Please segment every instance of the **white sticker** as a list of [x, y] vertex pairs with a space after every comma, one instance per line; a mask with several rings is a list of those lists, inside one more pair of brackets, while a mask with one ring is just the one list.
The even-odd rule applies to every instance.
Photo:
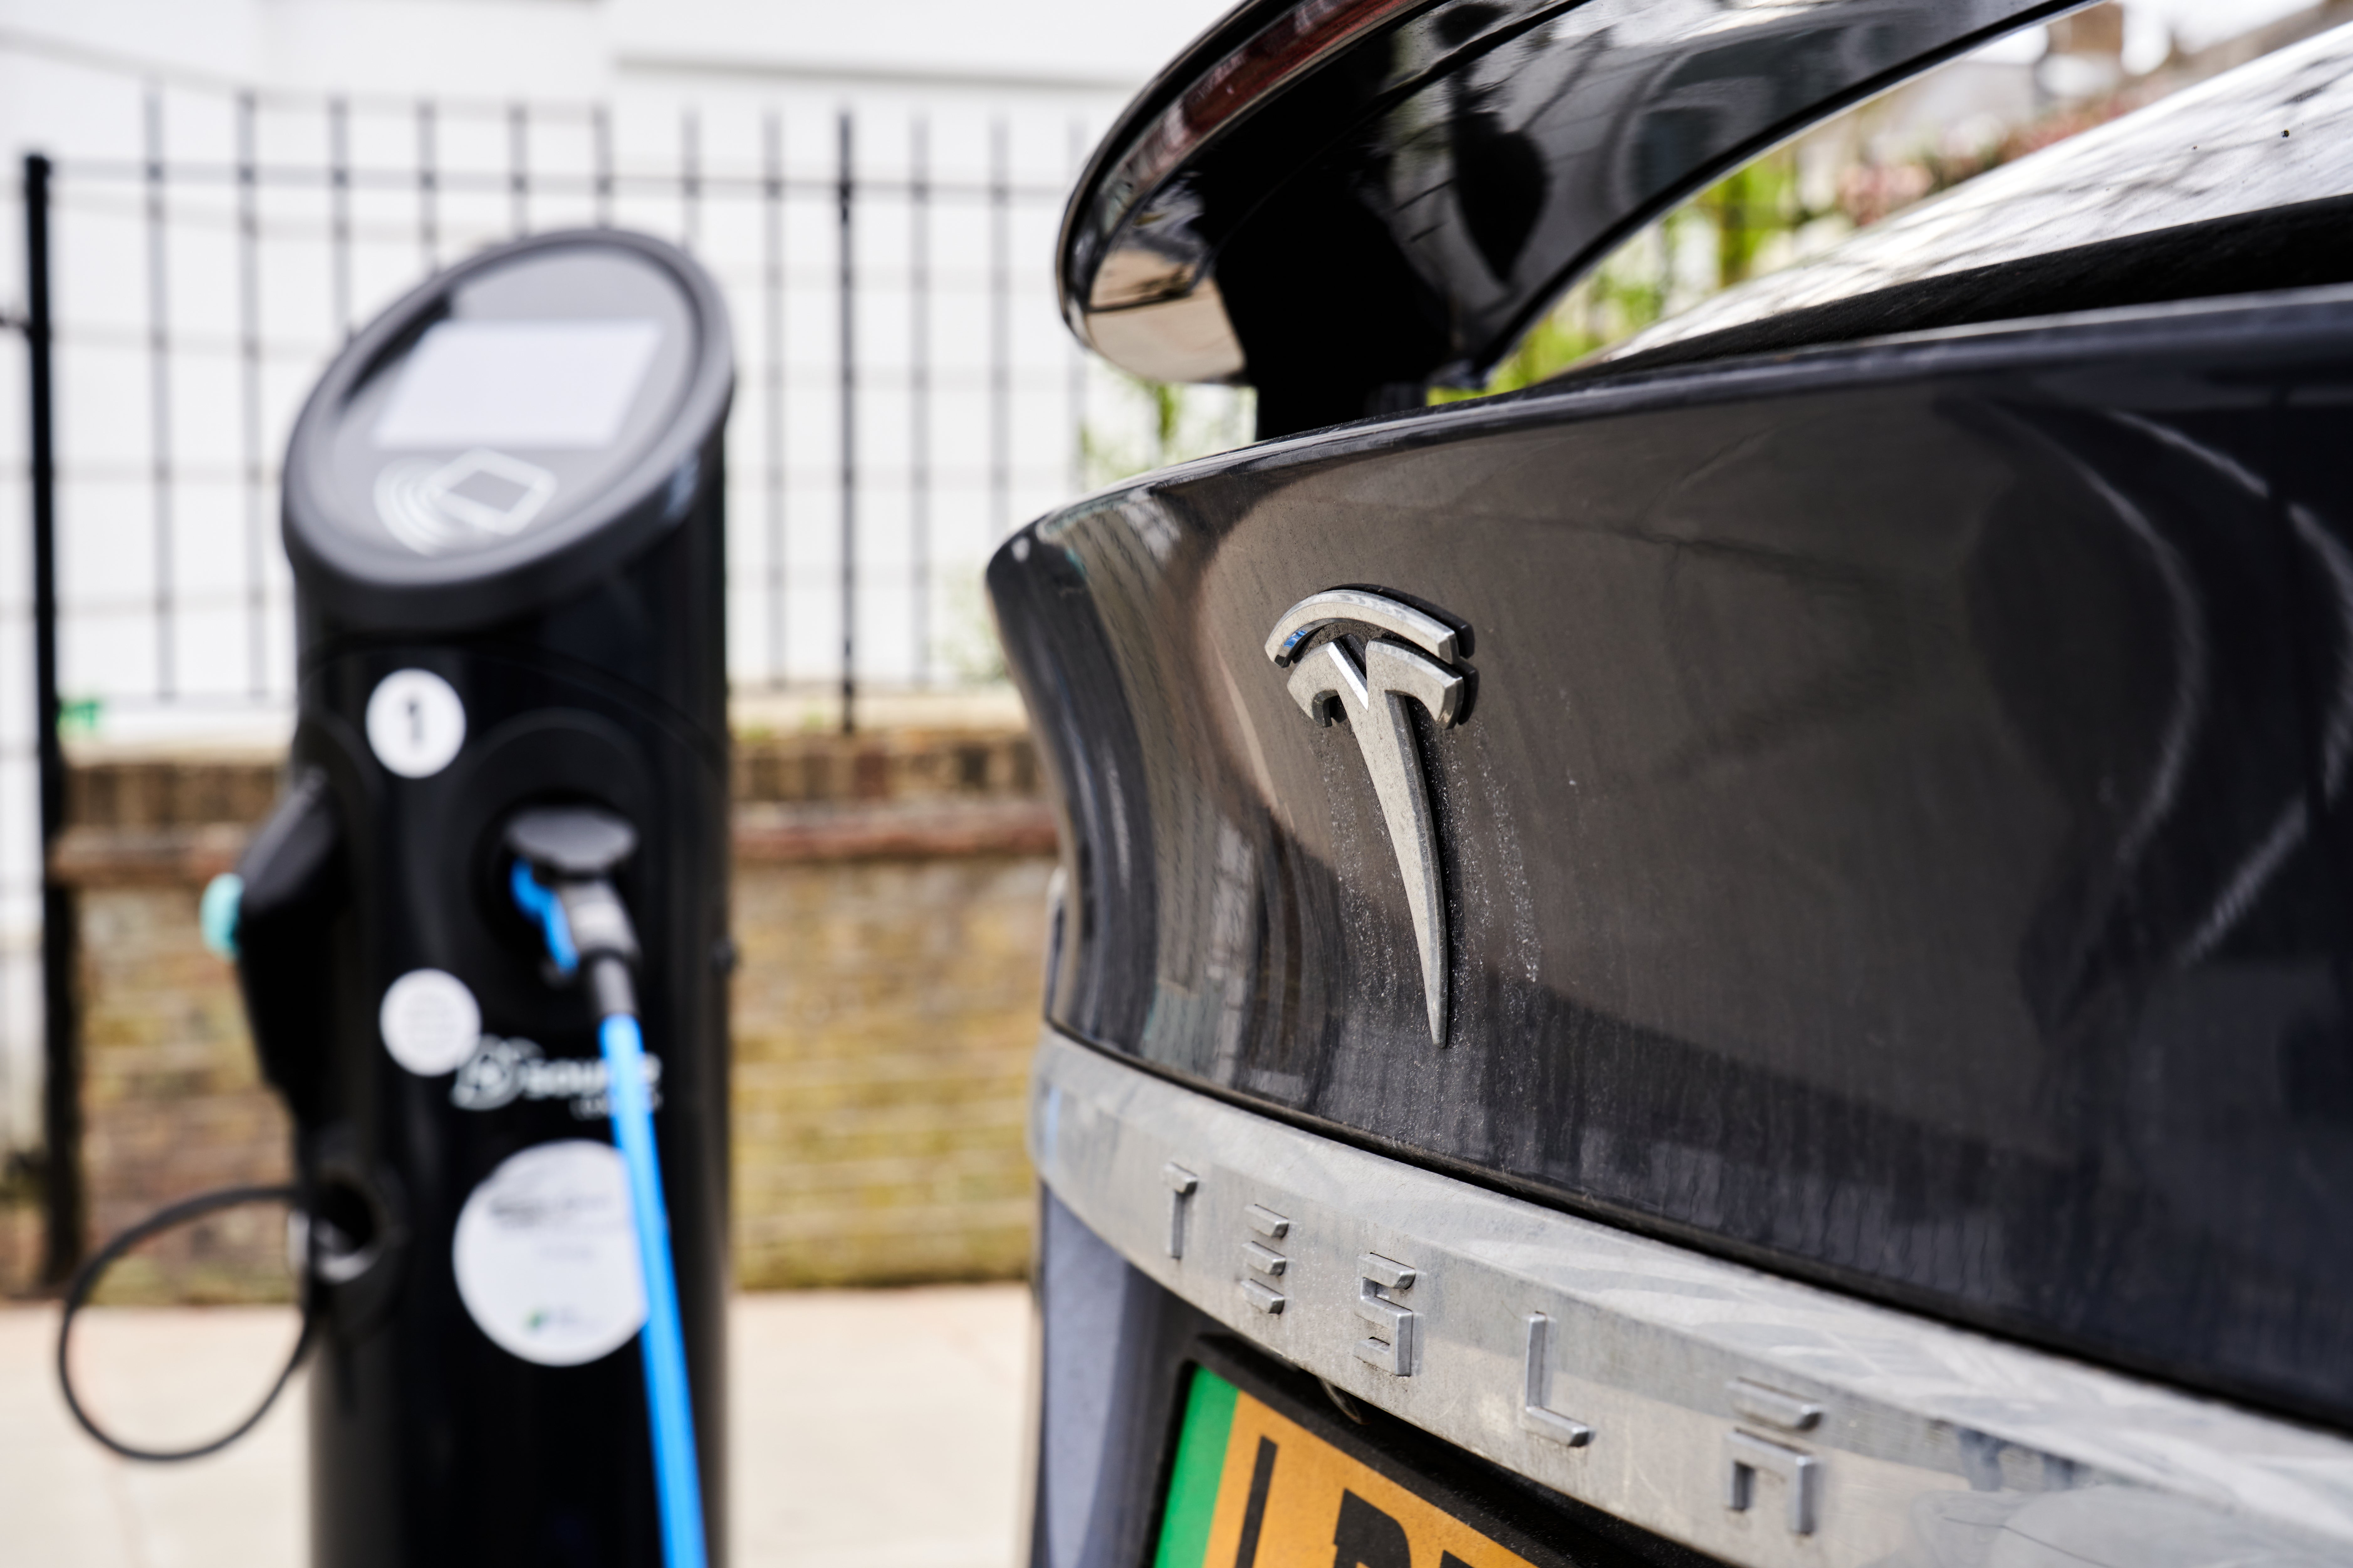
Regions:
[[394, 672], [380, 681], [370, 697], [364, 720], [369, 742], [377, 759], [390, 771], [406, 778], [423, 778], [439, 772], [457, 756], [466, 735], [466, 716], [462, 702], [452, 687], [438, 674], [411, 668]]
[[388, 1052], [400, 1066], [417, 1076], [433, 1077], [455, 1071], [474, 1053], [481, 1038], [481, 1020], [478, 1002], [461, 980], [440, 970], [420, 969], [403, 975], [386, 989], [379, 1012], [380, 1030]]
[[492, 1342], [521, 1359], [547, 1366], [576, 1365], [596, 1360], [626, 1344], [642, 1326], [646, 1314], [625, 1164], [617, 1150], [603, 1142], [571, 1139], [537, 1145], [508, 1158], [470, 1195], [459, 1215], [452, 1245], [458, 1290], [470, 1317]]

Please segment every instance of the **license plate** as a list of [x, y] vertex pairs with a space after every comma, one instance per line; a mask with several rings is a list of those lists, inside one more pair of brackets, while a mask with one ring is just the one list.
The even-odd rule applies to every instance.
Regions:
[[1154, 1568], [1538, 1568], [1530, 1559], [1502, 1544], [1434, 1498], [1440, 1489], [1398, 1478], [1393, 1466], [1377, 1468], [1207, 1367], [1195, 1366], [1190, 1377]]

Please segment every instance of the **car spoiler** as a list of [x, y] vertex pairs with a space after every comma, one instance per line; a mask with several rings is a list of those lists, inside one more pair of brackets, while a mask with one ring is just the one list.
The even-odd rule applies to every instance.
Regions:
[[1818, 121], [2013, 28], [2079, 7], [2081, 0], [1255, 0], [1226, 16], [1145, 89], [1096, 150], [1064, 215], [1057, 277], [1065, 320], [1084, 342], [1148, 381], [1247, 383], [1258, 388], [1261, 437], [1419, 404], [1429, 384], [1476, 385], [1561, 293], [1621, 241], [1680, 200]]

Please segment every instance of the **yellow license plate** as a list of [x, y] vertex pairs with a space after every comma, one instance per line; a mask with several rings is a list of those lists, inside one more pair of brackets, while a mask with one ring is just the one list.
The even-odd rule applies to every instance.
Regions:
[[1535, 1568], [1533, 1564], [1417, 1490], [1362, 1461], [1205, 1367], [1193, 1368], [1154, 1568]]

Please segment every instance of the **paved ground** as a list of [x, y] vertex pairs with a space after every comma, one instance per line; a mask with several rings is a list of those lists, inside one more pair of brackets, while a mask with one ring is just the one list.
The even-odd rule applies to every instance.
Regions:
[[[1013, 1568], [1030, 1333], [1028, 1295], [1018, 1285], [744, 1296], [733, 1319], [735, 1568]], [[54, 1310], [0, 1307], [0, 1559], [69, 1568], [300, 1568], [303, 1529], [299, 1388], [236, 1448], [206, 1459], [159, 1468], [116, 1459], [74, 1428], [54, 1385]], [[91, 1369], [114, 1380], [101, 1392], [126, 1408], [141, 1391], [168, 1390], [155, 1417], [168, 1420], [182, 1405], [222, 1409], [286, 1340], [290, 1316], [269, 1309], [190, 1309], [126, 1314], [90, 1344]]]

